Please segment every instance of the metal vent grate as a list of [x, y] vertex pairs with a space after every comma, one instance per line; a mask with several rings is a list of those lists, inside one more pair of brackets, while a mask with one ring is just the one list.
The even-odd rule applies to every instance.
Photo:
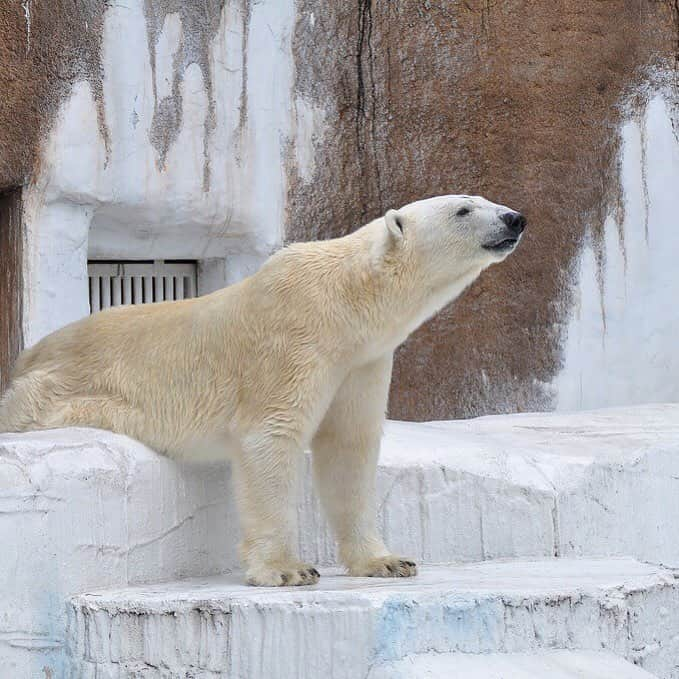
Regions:
[[146, 262], [136, 261], [88, 261], [89, 295], [91, 314], [116, 305], [141, 304], [192, 298], [196, 296], [197, 282], [197, 269], [196, 262], [155, 260]]

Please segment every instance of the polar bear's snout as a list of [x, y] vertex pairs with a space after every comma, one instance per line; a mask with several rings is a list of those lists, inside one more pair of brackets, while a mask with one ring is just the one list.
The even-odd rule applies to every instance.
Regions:
[[518, 237], [524, 230], [526, 226], [526, 220], [522, 213], [511, 211], [504, 213], [501, 217], [502, 221], [505, 223], [510, 233], [514, 234]]
[[[472, 261], [484, 268], [494, 263], [500, 262], [513, 252], [522, 237], [528, 221], [522, 213], [506, 205], [495, 203], [481, 196], [451, 194], [427, 199], [406, 205], [396, 211], [389, 211], [397, 214], [404, 240], [411, 248], [416, 248], [426, 262], [430, 277], [437, 277], [444, 269], [447, 275], [455, 275]], [[395, 242], [400, 242], [399, 228], [394, 227]]]
[[507, 254], [513, 250], [518, 243], [525, 228], [527, 223], [526, 218], [519, 212], [509, 210], [500, 215], [500, 220], [503, 225], [503, 229], [482, 245], [484, 249], [497, 254]]

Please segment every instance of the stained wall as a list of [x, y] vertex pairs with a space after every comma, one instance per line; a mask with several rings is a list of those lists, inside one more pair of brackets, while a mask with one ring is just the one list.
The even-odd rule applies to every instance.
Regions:
[[24, 276], [23, 332], [28, 344], [87, 311], [86, 264], [88, 258], [191, 258], [200, 261], [204, 291], [241, 279], [286, 241], [342, 235], [391, 208], [425, 196], [454, 192], [477, 193], [524, 211], [530, 226], [520, 250], [502, 266], [489, 269], [467, 293], [412, 336], [397, 354], [390, 409], [393, 418], [425, 420], [517, 411], [679, 399], [679, 367], [673, 359], [676, 324], [671, 309], [679, 278], [670, 262], [675, 245], [671, 188], [679, 169], [679, 149], [675, 132], [679, 22], [674, 3], [618, 0], [602, 3], [457, 0], [442, 2], [217, 1], [131, 0], [125, 3], [55, 3], [51, 13], [29, 0], [0, 7], [2, 83], [9, 93], [0, 110], [0, 186], [24, 184]]

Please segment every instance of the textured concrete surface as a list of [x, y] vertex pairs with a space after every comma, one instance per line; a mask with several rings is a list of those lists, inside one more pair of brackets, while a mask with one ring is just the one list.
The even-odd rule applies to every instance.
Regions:
[[[679, 522], [679, 405], [651, 405], [632, 409], [612, 409], [588, 413], [499, 416], [465, 421], [422, 424], [387, 422], [377, 482], [380, 526], [390, 548], [423, 563], [554, 556], [630, 555], [644, 561], [679, 567], [676, 527]], [[0, 581], [13, 582], [0, 604], [0, 661], [8, 666], [62, 656], [65, 620], [61, 601], [84, 590], [220, 573], [237, 567], [237, 521], [230, 490], [228, 466], [182, 467], [127, 438], [96, 430], [59, 430], [30, 434], [0, 434], [0, 539], [6, 547], [0, 554]], [[300, 551], [306, 559], [320, 565], [335, 564], [335, 550], [318, 503], [310, 490], [308, 462], [299, 509]]]
[[[387, 422], [378, 478], [378, 497], [382, 532], [393, 549], [427, 563], [530, 556], [599, 555], [632, 555], [643, 560], [679, 567], [679, 548], [675, 528], [679, 521], [679, 406], [667, 404], [576, 413], [526, 414], [423, 424]], [[313, 561], [331, 563], [334, 553], [315, 530], [301, 533], [306, 552]], [[299, 521], [303, 524], [321, 513], [316, 504], [308, 503]]]
[[211, 467], [197, 468], [185, 473], [181, 467], [128, 439], [108, 433], [80, 430], [61, 430], [21, 436], [0, 435], [0, 582], [4, 583], [0, 603], [0, 668], [16, 677], [38, 677], [41, 666], [56, 666], [62, 654], [65, 598], [89, 587], [120, 586], [128, 583], [218, 572], [236, 560], [234, 513], [229, 510], [228, 469]]
[[672, 572], [631, 560], [583, 560], [555, 559], [543, 561], [489, 562], [464, 566], [426, 567], [417, 578], [393, 581], [329, 576], [312, 588], [250, 589], [230, 577], [83, 594], [72, 599], [68, 638], [71, 673], [77, 676], [99, 676], [132, 677], [145, 671], [149, 677], [178, 677], [201, 672], [204, 677], [224, 675], [234, 679], [316, 679], [321, 676], [337, 679], [365, 677], [382, 663], [425, 652], [531, 652], [542, 649], [608, 650], [666, 678], [678, 676], [675, 660], [679, 647], [679, 619], [670, 614], [679, 602], [679, 587]]
[[553, 652], [510, 654], [426, 654], [411, 656], [401, 661], [383, 664], [369, 673], [367, 679], [543, 679], [641, 679], [651, 679], [656, 676], [610, 653], [590, 651], [551, 651]]

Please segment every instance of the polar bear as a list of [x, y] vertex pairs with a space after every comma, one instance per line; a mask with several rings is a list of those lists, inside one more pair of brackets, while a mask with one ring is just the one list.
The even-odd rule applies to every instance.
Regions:
[[272, 256], [256, 274], [236, 284], [197, 299], [109, 309], [64, 327], [21, 354], [11, 385], [0, 403], [0, 432], [75, 426], [97, 427], [128, 435], [176, 459], [197, 459], [207, 452], [231, 458], [242, 533], [241, 554], [249, 584], [269, 586], [314, 584], [320, 575], [312, 565], [301, 562], [294, 553], [296, 472], [305, 449], [311, 447], [315, 484], [338, 543], [340, 558], [352, 576], [406, 577], [416, 574], [415, 562], [391, 553], [377, 533], [374, 484], [394, 351], [414, 329], [461, 293], [488, 265], [502, 260], [515, 249], [526, 224], [522, 214], [477, 196], [447, 195], [415, 202], [389, 212], [343, 238], [289, 245]]

